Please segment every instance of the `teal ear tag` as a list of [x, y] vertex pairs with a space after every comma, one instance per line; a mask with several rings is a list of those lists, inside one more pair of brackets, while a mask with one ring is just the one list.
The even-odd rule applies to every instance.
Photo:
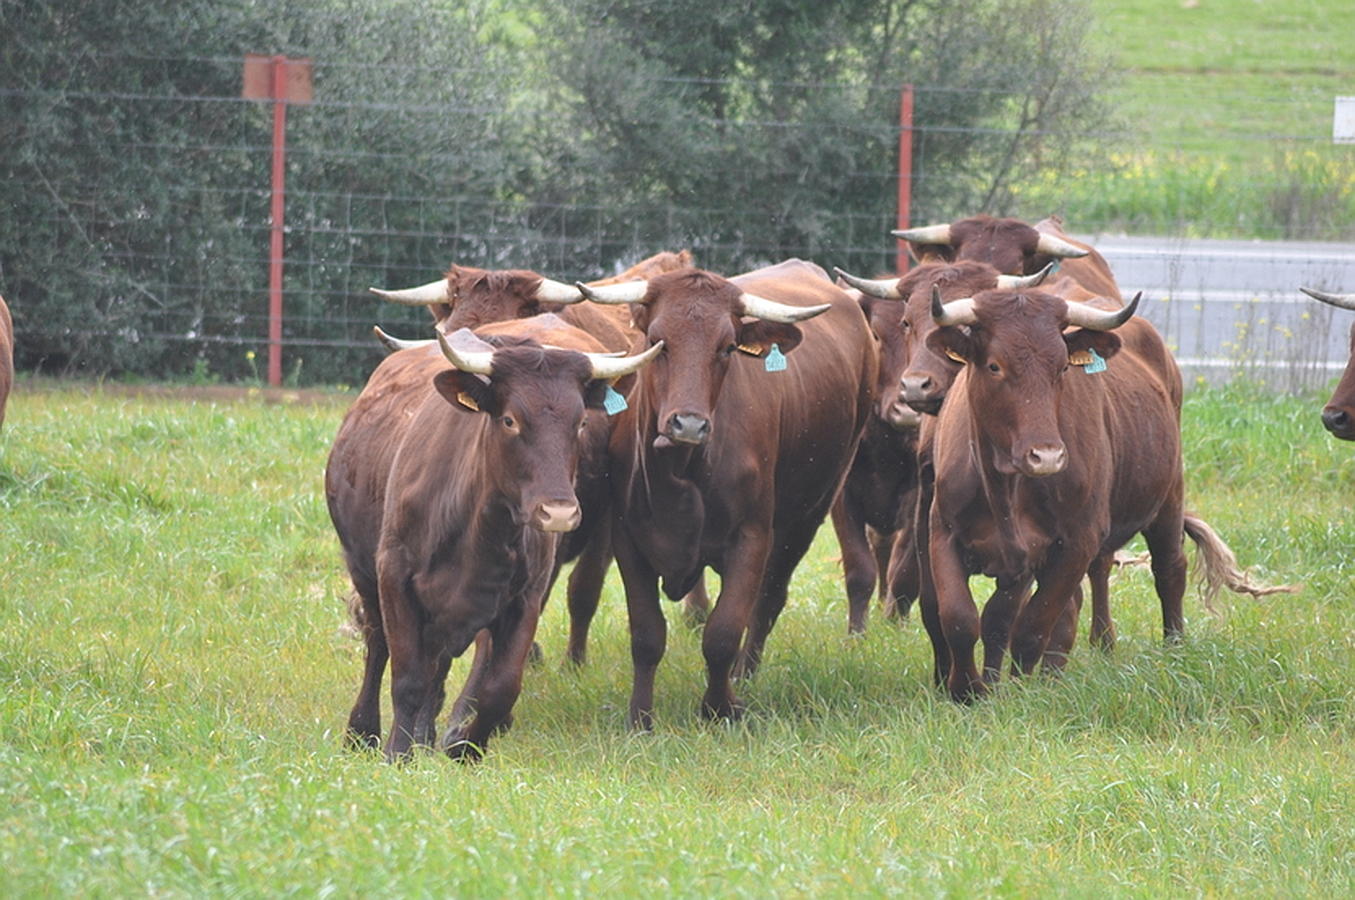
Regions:
[[603, 405], [604, 409], [609, 416], [615, 415], [627, 409], [628, 405], [625, 397], [618, 392], [609, 384], [606, 388], [604, 396]]
[[764, 366], [766, 371], [771, 372], [777, 372], [784, 371], [787, 366], [786, 358], [779, 348], [779, 344], [773, 343], [770, 348], [765, 358]]
[[1102, 372], [1107, 369], [1107, 362], [1093, 349], [1088, 349], [1092, 360], [1084, 366], [1084, 372], [1091, 374]]

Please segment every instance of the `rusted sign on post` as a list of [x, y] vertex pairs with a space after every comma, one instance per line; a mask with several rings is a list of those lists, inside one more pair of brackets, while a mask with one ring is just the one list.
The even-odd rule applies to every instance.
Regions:
[[247, 54], [244, 63], [242, 96], [247, 99], [269, 100], [274, 103], [269, 298], [269, 346], [268, 379], [270, 386], [281, 386], [282, 286], [285, 189], [285, 128], [286, 108], [289, 103], [307, 104], [313, 100], [311, 72], [312, 64], [309, 58], [290, 58], [280, 55]]

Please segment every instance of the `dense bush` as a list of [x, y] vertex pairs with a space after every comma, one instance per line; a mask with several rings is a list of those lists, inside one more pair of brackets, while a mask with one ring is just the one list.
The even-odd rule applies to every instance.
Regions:
[[6, 152], [0, 159], [0, 288], [15, 310], [19, 367], [119, 375], [251, 378], [266, 333], [270, 106], [239, 99], [242, 55], [250, 51], [312, 57], [317, 102], [289, 111], [285, 369], [295, 381], [356, 381], [376, 356], [364, 334], [374, 319], [406, 329], [422, 328], [425, 317], [377, 306], [364, 291], [369, 284], [421, 284], [452, 262], [536, 268], [560, 278], [593, 277], [656, 250], [692, 246], [706, 267], [731, 272], [795, 254], [868, 271], [888, 266], [895, 201], [899, 86], [917, 83], [915, 220], [1005, 208], [1012, 184], [1038, 165], [1056, 170], [1073, 134], [1095, 119], [1095, 72], [1081, 43], [1088, 16], [1077, 0], [990, 0], [959, 7], [919, 0], [760, 3], [750, 10], [702, 1], [435, 3], [380, 0], [287, 0], [262, 7], [246, 0], [137, 4], [116, 0], [0, 0], [0, 118], [7, 123]]

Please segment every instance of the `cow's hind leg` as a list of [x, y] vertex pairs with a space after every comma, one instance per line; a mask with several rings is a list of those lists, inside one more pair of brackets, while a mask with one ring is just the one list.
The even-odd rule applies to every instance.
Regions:
[[597, 611], [607, 569], [611, 561], [610, 522], [601, 523], [588, 540], [569, 577], [567, 600], [570, 623], [567, 657], [572, 664], [581, 665], [586, 661], [587, 640], [591, 623]]
[[1187, 566], [1183, 545], [1183, 515], [1179, 507], [1174, 510], [1165, 512], [1142, 532], [1151, 556], [1151, 567], [1162, 612], [1164, 638], [1169, 641], [1179, 639], [1184, 630], [1183, 603], [1186, 582]]
[[1107, 652], [1113, 649], [1115, 642], [1115, 632], [1109, 606], [1109, 576], [1113, 563], [1114, 553], [1107, 553], [1097, 557], [1089, 568], [1087, 573], [1092, 601], [1092, 615], [1089, 638], [1093, 645]]
[[364, 671], [359, 693], [349, 717], [346, 730], [346, 742], [352, 748], [376, 748], [380, 742], [380, 693], [384, 672], [389, 656], [375, 583], [365, 582], [357, 590], [359, 595], [362, 634], [365, 646]]
[[916, 532], [910, 525], [906, 525], [893, 534], [886, 560], [883, 590], [883, 610], [886, 618], [900, 621], [907, 618], [913, 603], [919, 595], [920, 585], [920, 569], [916, 543]]
[[844, 489], [831, 506], [831, 518], [842, 556], [842, 564], [848, 603], [848, 630], [852, 635], [865, 632], [870, 600], [876, 588], [879, 571], [876, 554], [867, 537], [863, 512]]

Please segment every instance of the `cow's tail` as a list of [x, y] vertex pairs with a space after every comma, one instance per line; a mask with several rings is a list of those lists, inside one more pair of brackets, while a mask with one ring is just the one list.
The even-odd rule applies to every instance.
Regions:
[[1256, 598], [1278, 593], [1296, 593], [1303, 585], [1267, 585], [1254, 580], [1248, 572], [1240, 567], [1234, 553], [1205, 520], [1192, 512], [1186, 511], [1184, 517], [1184, 533], [1196, 544], [1201, 597], [1207, 610], [1214, 614], [1213, 599], [1225, 588], [1235, 593], [1246, 594]]
[[342, 636], [360, 639], [366, 634], [367, 624], [364, 604], [358, 590], [352, 589], [343, 597], [348, 615], [348, 619], [339, 626], [339, 631]]

